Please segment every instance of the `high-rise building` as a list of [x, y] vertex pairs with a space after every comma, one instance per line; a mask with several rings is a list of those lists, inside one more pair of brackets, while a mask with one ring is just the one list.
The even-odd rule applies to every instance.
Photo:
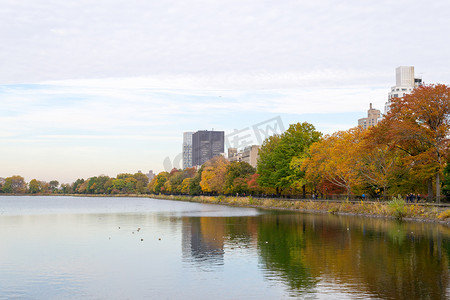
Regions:
[[376, 109], [375, 110], [372, 106], [372, 103], [370, 103], [370, 107], [368, 111], [368, 117], [359, 119], [358, 121], [358, 125], [364, 127], [362, 128], [366, 129], [377, 124], [381, 117], [381, 113], [380, 110]]
[[416, 78], [414, 74], [414, 66], [401, 66], [396, 68], [396, 85], [392, 87], [390, 92], [388, 94], [388, 101], [386, 102], [384, 112], [385, 114], [389, 112], [392, 98], [403, 97], [407, 94], [411, 93], [413, 90], [415, 88], [422, 85], [422, 78]]
[[192, 152], [192, 140], [193, 132], [184, 132], [183, 135], [183, 146], [182, 150], [183, 160], [183, 169], [190, 168], [192, 168], [193, 164], [192, 157], [193, 159]]
[[224, 153], [224, 131], [206, 131], [199, 131], [195, 132], [192, 136], [192, 162], [193, 166], [201, 165], [213, 157]]

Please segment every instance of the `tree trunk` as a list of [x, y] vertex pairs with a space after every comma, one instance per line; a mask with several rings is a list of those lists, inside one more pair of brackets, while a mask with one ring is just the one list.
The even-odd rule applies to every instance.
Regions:
[[434, 197], [433, 192], [433, 185], [432, 178], [429, 178], [428, 181], [428, 202], [432, 202]]
[[437, 203], [440, 203], [440, 189], [441, 191], [440, 182], [440, 177], [439, 170], [436, 174], [436, 199]]
[[304, 184], [302, 187], [303, 197], [303, 199], [306, 199], [306, 187]]

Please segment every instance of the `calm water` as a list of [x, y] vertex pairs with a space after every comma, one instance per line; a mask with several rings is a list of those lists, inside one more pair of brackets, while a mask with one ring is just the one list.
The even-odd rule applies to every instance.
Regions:
[[0, 299], [330, 299], [444, 299], [449, 297], [450, 228], [444, 226], [415, 223], [401, 223], [379, 219], [369, 219], [268, 211], [253, 209], [140, 198], [4, 197], [0, 198]]

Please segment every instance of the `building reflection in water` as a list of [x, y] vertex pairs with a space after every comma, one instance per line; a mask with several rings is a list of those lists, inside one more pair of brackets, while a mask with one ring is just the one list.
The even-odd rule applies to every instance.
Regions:
[[183, 261], [194, 265], [198, 267], [222, 266], [224, 262], [224, 246], [225, 224], [224, 218], [204, 217], [184, 217], [182, 220], [182, 245]]

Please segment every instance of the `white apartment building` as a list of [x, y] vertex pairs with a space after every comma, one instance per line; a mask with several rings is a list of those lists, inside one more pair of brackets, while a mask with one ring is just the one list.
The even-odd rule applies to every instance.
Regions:
[[388, 100], [385, 105], [384, 114], [386, 114], [389, 112], [392, 98], [403, 97], [407, 94], [411, 93], [414, 88], [422, 85], [422, 78], [416, 78], [414, 74], [414, 66], [401, 66], [396, 68], [396, 85], [392, 87], [388, 95]]

